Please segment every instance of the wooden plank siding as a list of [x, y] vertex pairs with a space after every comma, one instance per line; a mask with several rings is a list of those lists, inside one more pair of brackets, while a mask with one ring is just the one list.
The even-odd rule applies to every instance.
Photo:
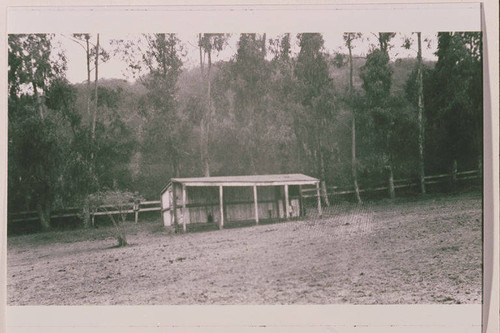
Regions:
[[[220, 223], [221, 219], [219, 193], [219, 187], [212, 186], [208, 187], [189, 187], [186, 187], [186, 223], [205, 223], [209, 222]], [[225, 212], [225, 217], [228, 221], [245, 220], [251, 220], [255, 219], [255, 204], [254, 200], [253, 187], [223, 187], [223, 204]], [[257, 206], [259, 219], [279, 218], [278, 204], [280, 193], [279, 188], [275, 187], [267, 186], [265, 187], [257, 187], [257, 195], [258, 199]], [[177, 214], [182, 214], [179, 208]], [[178, 201], [177, 206], [183, 204]]]

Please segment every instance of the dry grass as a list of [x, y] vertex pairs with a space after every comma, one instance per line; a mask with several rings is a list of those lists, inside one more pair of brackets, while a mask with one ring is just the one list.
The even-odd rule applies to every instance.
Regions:
[[152, 304], [313, 304], [339, 303], [360, 304], [470, 303], [481, 303], [481, 193], [465, 194], [369, 204], [360, 207], [345, 204], [331, 207], [324, 213], [330, 217], [233, 229], [175, 235], [164, 233], [158, 221], [127, 226], [127, 237], [131, 246], [123, 248], [111, 248], [116, 242], [108, 229], [56, 232], [10, 237], [8, 241], [8, 301], [10, 305]]

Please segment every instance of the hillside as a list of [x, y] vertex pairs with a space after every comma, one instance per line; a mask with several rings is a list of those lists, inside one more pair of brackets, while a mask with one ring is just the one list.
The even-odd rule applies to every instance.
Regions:
[[[395, 61], [391, 62], [390, 65], [393, 70], [392, 83], [392, 93], [398, 94], [404, 91], [404, 87], [409, 76], [415, 67], [416, 65], [416, 59], [408, 58], [400, 58]], [[334, 62], [334, 58], [330, 58], [330, 74], [334, 81], [337, 91], [341, 92], [348, 89], [349, 79], [349, 66], [347, 56], [343, 55], [344, 62], [342, 66], [338, 68], [338, 63]], [[362, 89], [362, 81], [359, 75], [362, 67], [366, 61], [365, 57], [353, 56], [353, 62], [354, 67], [353, 72], [353, 82], [355, 89]], [[434, 68], [435, 62], [431, 61], [424, 61], [424, 66], [431, 68]]]

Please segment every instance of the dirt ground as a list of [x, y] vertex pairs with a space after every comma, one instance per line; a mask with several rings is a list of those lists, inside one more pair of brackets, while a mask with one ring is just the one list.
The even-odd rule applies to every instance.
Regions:
[[8, 241], [8, 305], [166, 304], [381, 304], [454, 303], [481, 303], [482, 249], [481, 193], [467, 193], [444, 196], [429, 196], [424, 199], [415, 198], [366, 204], [360, 207], [350, 204], [335, 205], [325, 210], [325, 217], [240, 228], [177, 235], [164, 232], [159, 220], [126, 226], [130, 247], [113, 248], [112, 228], [92, 230], [62, 231], [10, 237]]

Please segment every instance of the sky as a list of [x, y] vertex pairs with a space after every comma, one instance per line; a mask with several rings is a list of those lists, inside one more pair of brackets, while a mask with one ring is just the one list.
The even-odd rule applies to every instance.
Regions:
[[[67, 60], [67, 79], [72, 83], [80, 83], [86, 80], [87, 76], [86, 69], [86, 58], [84, 48], [73, 41], [70, 34], [56, 34], [54, 41], [59, 49], [64, 50]], [[107, 62], [99, 64], [99, 79], [109, 79], [113, 78], [134, 81], [127, 69], [127, 64], [116, 56], [112, 56]], [[183, 67], [192, 68], [199, 64], [199, 53], [196, 34], [178, 34], [186, 54], [183, 58]], [[397, 34], [392, 41], [393, 46], [389, 52], [392, 60], [399, 58], [416, 58], [416, 46], [409, 50], [402, 47], [403, 42], [405, 37], [417, 38], [407, 34]], [[339, 53], [347, 53], [342, 34], [338, 33], [322, 33], [325, 43], [325, 51], [332, 54]], [[354, 41], [353, 55], [364, 57], [372, 47], [377, 46], [377, 41], [373, 33], [364, 33], [361, 39]], [[422, 48], [423, 58], [427, 60], [436, 60], [435, 52], [437, 43], [437, 34], [422, 34]], [[213, 55], [212, 61], [228, 60], [236, 54], [239, 34], [232, 34], [229, 39], [228, 44], [222, 52]], [[131, 39], [138, 38], [138, 34], [121, 35], [115, 34], [100, 34], [100, 45], [112, 55], [113, 46], [109, 42], [114, 39]], [[297, 53], [299, 49], [296, 38], [296, 33], [291, 33], [292, 39], [292, 53]], [[266, 34], [267, 39], [278, 37], [277, 34]], [[90, 40], [95, 42], [95, 36]]]

